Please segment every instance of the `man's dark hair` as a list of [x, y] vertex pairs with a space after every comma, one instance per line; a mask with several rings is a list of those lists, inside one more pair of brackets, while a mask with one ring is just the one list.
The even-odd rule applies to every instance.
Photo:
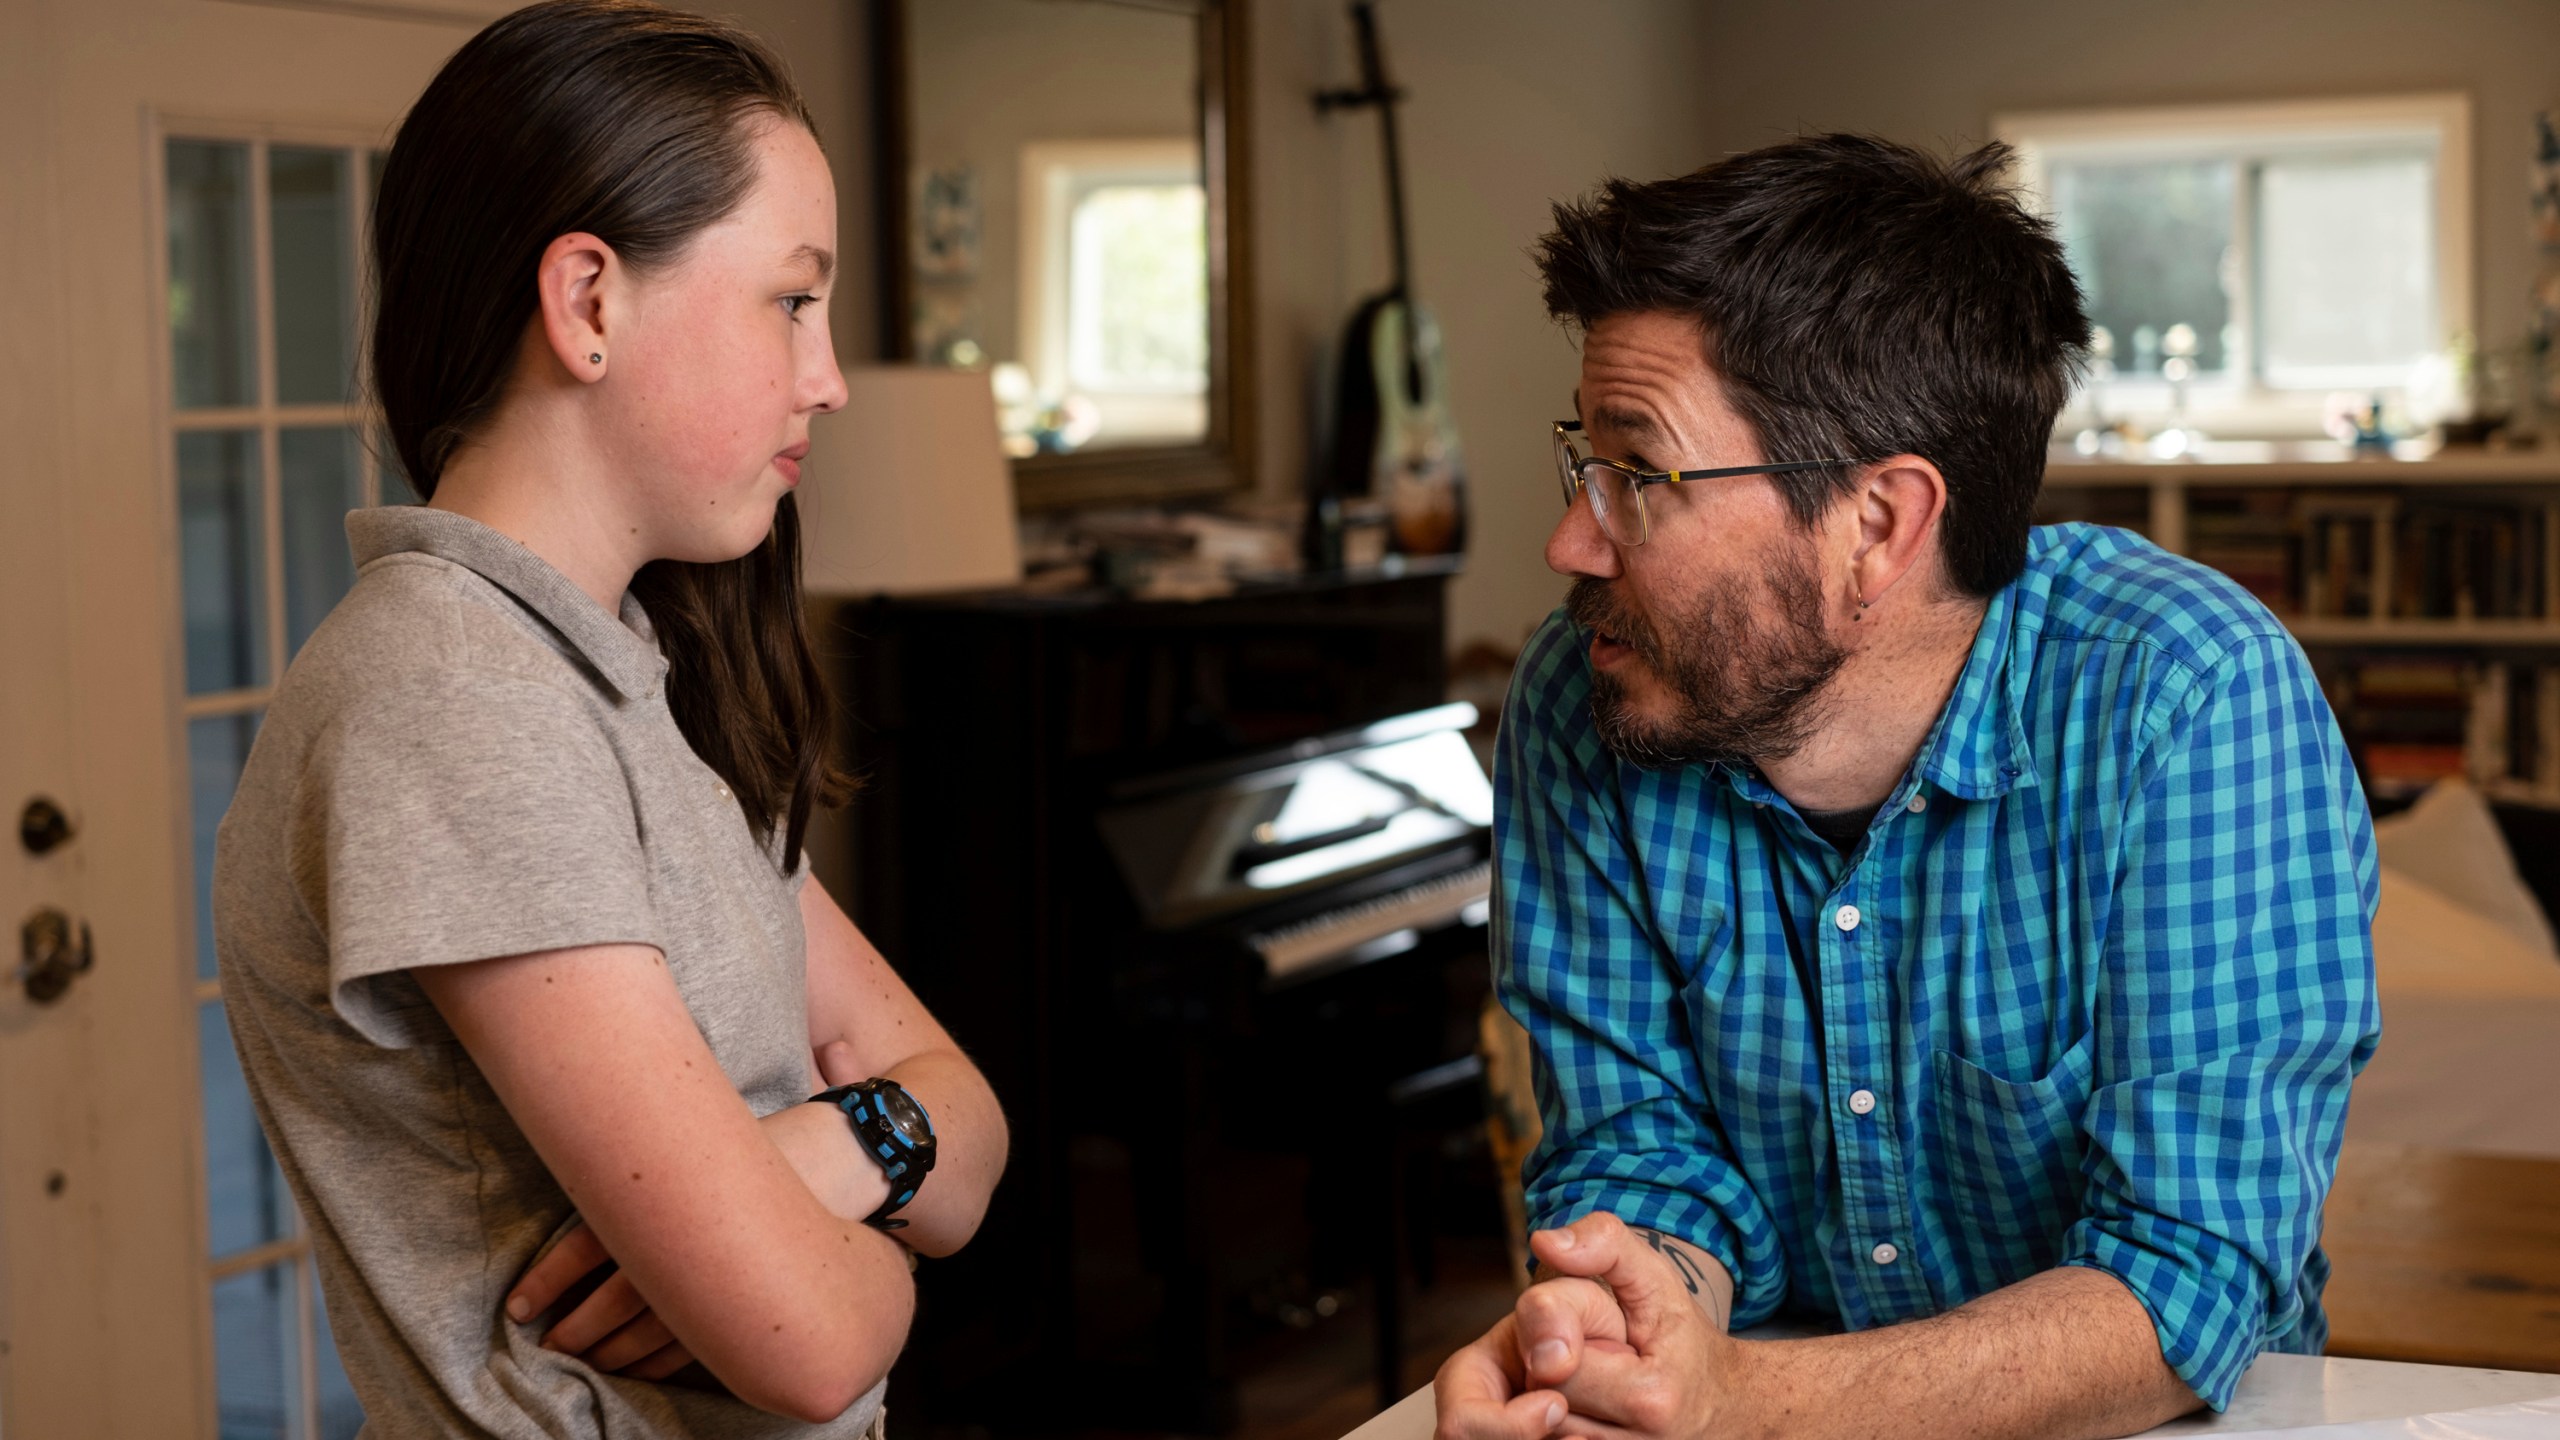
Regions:
[[[1585, 329], [1607, 316], [1650, 311], [1689, 315], [1699, 321], [1704, 352], [1737, 412], [1754, 428], [1768, 460], [1917, 454], [1938, 465], [1948, 484], [1942, 543], [1952, 585], [1967, 594], [1989, 596], [2021, 573], [2050, 435], [2090, 336], [2077, 285], [2048, 223], [2026, 210], [2003, 178], [2013, 152], [1996, 142], [1951, 161], [1871, 136], [1812, 136], [1742, 154], [1684, 176], [1643, 184], [1612, 178], [1584, 202], [1555, 205], [1555, 230], [1536, 247], [1550, 313]], [[1850, 489], [1847, 467], [1770, 477], [1807, 527]]]

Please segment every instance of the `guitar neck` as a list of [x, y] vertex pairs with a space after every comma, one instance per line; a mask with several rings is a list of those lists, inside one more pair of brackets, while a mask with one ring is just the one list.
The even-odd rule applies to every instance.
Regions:
[[1359, 0], [1351, 6], [1366, 88], [1374, 97], [1380, 120], [1384, 161], [1394, 294], [1410, 300], [1410, 268], [1395, 95], [1387, 75], [1371, 0]]

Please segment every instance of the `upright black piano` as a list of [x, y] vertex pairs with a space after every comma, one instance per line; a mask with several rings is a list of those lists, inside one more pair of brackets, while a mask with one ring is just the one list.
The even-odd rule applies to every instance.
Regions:
[[896, 1377], [902, 1428], [1024, 1430], [1095, 1426], [1217, 1432], [1234, 1420], [1232, 1329], [1365, 1274], [1387, 1206], [1391, 1096], [1467, 1071], [1484, 994], [1490, 791], [1463, 734], [1475, 712], [1445, 702], [1443, 573], [1315, 578], [1189, 603], [1014, 595], [856, 602], [833, 615], [829, 639], [849, 712], [846, 750], [866, 782], [851, 811], [852, 914], [989, 1076], [1013, 1126], [1014, 1155], [983, 1232], [965, 1253], [924, 1267], [917, 1330]]

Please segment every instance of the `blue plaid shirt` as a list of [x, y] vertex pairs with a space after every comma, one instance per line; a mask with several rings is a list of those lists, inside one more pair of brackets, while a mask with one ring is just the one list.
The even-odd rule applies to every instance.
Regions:
[[2326, 1337], [2319, 1213], [2334, 1172], [2351, 1081], [2379, 1039], [2369, 928], [2379, 886], [2369, 815], [2333, 717], [2300, 650], [2272, 615], [2228, 579], [2124, 532], [2075, 525], [2036, 530], [2025, 575], [1992, 598], [1946, 711], [1850, 856], [1816, 836], [1784, 797], [1740, 765], [1649, 771], [1610, 758], [1591, 726], [1587, 650], [1560, 611], [1532, 639], [1510, 691], [1497, 762], [1498, 988], [1535, 1041], [1544, 1137], [1525, 1170], [1529, 1215], [1541, 1227], [1601, 1209], [1699, 1245], [1734, 1276], [1736, 1329], [1784, 1312], [1862, 1329], [1930, 1315], [2058, 1264], [2110, 1272], [2146, 1305], [2168, 1364], [2217, 1410], [2259, 1351], [2317, 1352]]

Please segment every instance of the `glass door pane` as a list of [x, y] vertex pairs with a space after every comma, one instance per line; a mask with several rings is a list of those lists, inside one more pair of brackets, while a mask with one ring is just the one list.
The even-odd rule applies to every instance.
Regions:
[[294, 1232], [294, 1211], [289, 1192], [260, 1127], [230, 1037], [223, 1005], [218, 1001], [199, 1007], [200, 1068], [204, 1097], [208, 1222], [211, 1254], [217, 1259], [278, 1241]]
[[[379, 153], [362, 147], [172, 138], [166, 151], [172, 399], [188, 702], [185, 709], [195, 922], [195, 963], [179, 971], [197, 1004], [199, 1097], [220, 1435], [226, 1440], [351, 1440], [364, 1420], [329, 1339], [308, 1240], [259, 1121], [228, 1028], [212, 927], [212, 852], [281, 669], [353, 583], [343, 516], [367, 502], [368, 474], [355, 400], [358, 164], [379, 175]], [[214, 407], [232, 412], [192, 419], [183, 412]]]
[[276, 400], [280, 405], [343, 402], [351, 395], [353, 342], [353, 255], [348, 151], [275, 146], [269, 152], [270, 267], [276, 368]]
[[212, 916], [212, 870], [219, 823], [226, 812], [256, 733], [259, 718], [254, 714], [203, 717], [188, 722], [189, 780], [194, 891], [196, 902], [196, 978], [211, 981], [217, 972]]
[[176, 441], [187, 686], [189, 694], [221, 692], [264, 684], [268, 676], [264, 511], [255, 431], [205, 431], [181, 433]]
[[302, 1440], [308, 1429], [301, 1423], [300, 1328], [296, 1264], [287, 1262], [224, 1279], [213, 1287], [218, 1430], [221, 1440]]
[[167, 146], [169, 281], [168, 303], [172, 342], [174, 400], [180, 409], [256, 404], [255, 332], [252, 325], [251, 214], [248, 147], [240, 143], [179, 140]]
[[361, 457], [356, 430], [350, 427], [282, 429], [279, 438], [287, 651], [296, 654], [305, 639], [353, 584], [354, 569], [344, 523], [347, 512], [363, 505]]
[[323, 1295], [315, 1277], [311, 1293], [315, 1323], [315, 1365], [317, 1370], [318, 1426], [319, 1440], [354, 1440], [363, 1425], [364, 1415], [342, 1366], [332, 1336]]

